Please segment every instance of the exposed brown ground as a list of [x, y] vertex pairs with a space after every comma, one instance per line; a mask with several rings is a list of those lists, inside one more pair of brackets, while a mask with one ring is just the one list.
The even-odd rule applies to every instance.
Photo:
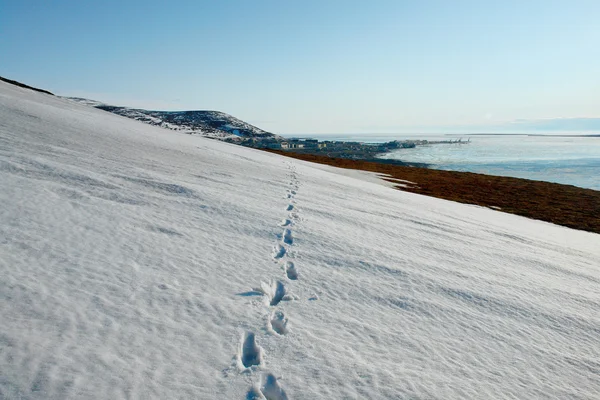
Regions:
[[449, 200], [489, 207], [498, 208], [503, 211], [576, 229], [600, 233], [600, 191], [559, 184], [515, 178], [495, 176], [464, 172], [445, 171], [423, 168], [409, 167], [363, 161], [351, 160], [273, 150], [266, 150], [271, 152], [294, 158], [343, 168], [369, 171], [389, 175], [392, 182], [396, 179], [406, 180], [416, 183], [416, 186], [408, 188], [397, 186], [398, 189]]

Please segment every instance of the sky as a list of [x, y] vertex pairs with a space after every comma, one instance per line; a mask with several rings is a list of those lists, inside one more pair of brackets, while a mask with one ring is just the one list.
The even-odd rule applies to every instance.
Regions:
[[600, 130], [600, 1], [511, 1], [465, 1], [339, 0], [269, 1], [160, 1], [0, 0], [0, 75], [62, 95], [84, 97], [116, 105], [165, 110], [211, 109], [226, 112], [274, 133], [383, 133], [461, 130], [486, 131], [505, 127], [541, 125], [551, 130], [555, 120], [562, 130], [570, 122]]

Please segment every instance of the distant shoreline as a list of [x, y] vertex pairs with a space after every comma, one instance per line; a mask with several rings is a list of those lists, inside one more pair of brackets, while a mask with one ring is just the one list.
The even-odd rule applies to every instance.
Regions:
[[[287, 139], [296, 138], [316, 138], [322, 140], [347, 140], [338, 138], [347, 138], [358, 137], [365, 138], [369, 136], [377, 137], [398, 138], [413, 138], [430, 137], [453, 136], [459, 137], [472, 136], [530, 136], [553, 137], [600, 137], [600, 133], [584, 134], [569, 134], [559, 133], [555, 134], [543, 133], [488, 133], [484, 132], [476, 133], [446, 133], [442, 132], [424, 133], [415, 132], [413, 133], [386, 133], [364, 134], [359, 133], [321, 134], [305, 134], [285, 135], [281, 136]], [[368, 143], [368, 141], [363, 142]]]
[[317, 139], [300, 138], [292, 138], [282, 141], [273, 139], [263, 140], [251, 139], [237, 143], [243, 146], [260, 149], [266, 149], [277, 150], [300, 154], [304, 154], [334, 158], [378, 162], [388, 164], [429, 168], [431, 164], [420, 162], [408, 162], [391, 158], [383, 158], [384, 155], [400, 149], [406, 149], [432, 145], [470, 144], [470, 138], [464, 142], [462, 139], [438, 140], [419, 139], [411, 140], [397, 140], [379, 143], [372, 143], [361, 141], [331, 140], [321, 141]]
[[368, 158], [370, 159], [358, 160], [355, 161], [361, 161], [378, 163], [392, 165], [408, 167], [422, 168], [433, 169], [431, 164], [427, 163], [415, 162], [408, 162], [394, 159], [374, 158]]
[[[600, 191], [568, 185], [510, 177], [498, 176], [466, 172], [449, 171], [380, 162], [380, 160], [357, 160], [333, 158], [311, 154], [302, 154], [277, 150], [263, 149], [269, 152], [293, 158], [342, 168], [368, 171], [386, 175], [386, 180], [397, 184], [396, 189], [468, 204], [472, 204], [572, 228], [600, 234]], [[414, 185], [405, 185], [405, 181], [414, 182]]]
[[600, 137], [600, 134], [588, 134], [590, 135], [578, 134], [571, 135], [563, 134], [544, 134], [522, 133], [473, 133], [471, 134], [446, 134], [452, 136], [515, 136], [538, 137], [559, 137], [563, 138], [568, 137]]

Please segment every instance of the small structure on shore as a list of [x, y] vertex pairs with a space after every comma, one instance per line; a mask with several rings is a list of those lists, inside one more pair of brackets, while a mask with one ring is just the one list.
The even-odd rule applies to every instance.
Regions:
[[465, 144], [471, 142], [460, 139], [456, 139], [436, 141], [431, 141], [423, 139], [396, 140], [383, 143], [370, 143], [343, 141], [321, 141], [311, 138], [290, 138], [286, 140], [266, 138], [255, 139], [240, 142], [241, 145], [258, 148], [291, 151], [308, 154], [323, 155], [337, 158], [369, 160], [378, 159], [379, 155], [392, 151], [402, 149], [408, 149], [417, 147], [438, 144]]

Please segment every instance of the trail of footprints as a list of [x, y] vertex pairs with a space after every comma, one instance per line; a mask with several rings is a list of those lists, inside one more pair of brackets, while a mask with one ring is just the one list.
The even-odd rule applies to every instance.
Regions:
[[[279, 225], [284, 228], [280, 239], [274, 246], [271, 254], [273, 259], [285, 272], [286, 280], [272, 280], [268, 283], [261, 283], [261, 287], [253, 290], [263, 294], [266, 306], [273, 309], [269, 315], [267, 323], [267, 330], [277, 335], [286, 335], [289, 331], [288, 318], [284, 312], [276, 307], [283, 301], [293, 300], [295, 298], [290, 293], [286, 283], [297, 281], [300, 277], [299, 270], [293, 261], [287, 260], [289, 247], [294, 243], [293, 227], [299, 219], [294, 198], [299, 188], [299, 183], [294, 165], [288, 164], [290, 180], [286, 195], [288, 203], [285, 209], [288, 213], [288, 217], [283, 219]], [[246, 332], [241, 339], [238, 354], [239, 367], [242, 371], [247, 371], [264, 364], [264, 350], [258, 343], [254, 332]], [[258, 383], [253, 386], [247, 394], [246, 399], [287, 400], [288, 397], [278, 380], [272, 373], [265, 372]]]

